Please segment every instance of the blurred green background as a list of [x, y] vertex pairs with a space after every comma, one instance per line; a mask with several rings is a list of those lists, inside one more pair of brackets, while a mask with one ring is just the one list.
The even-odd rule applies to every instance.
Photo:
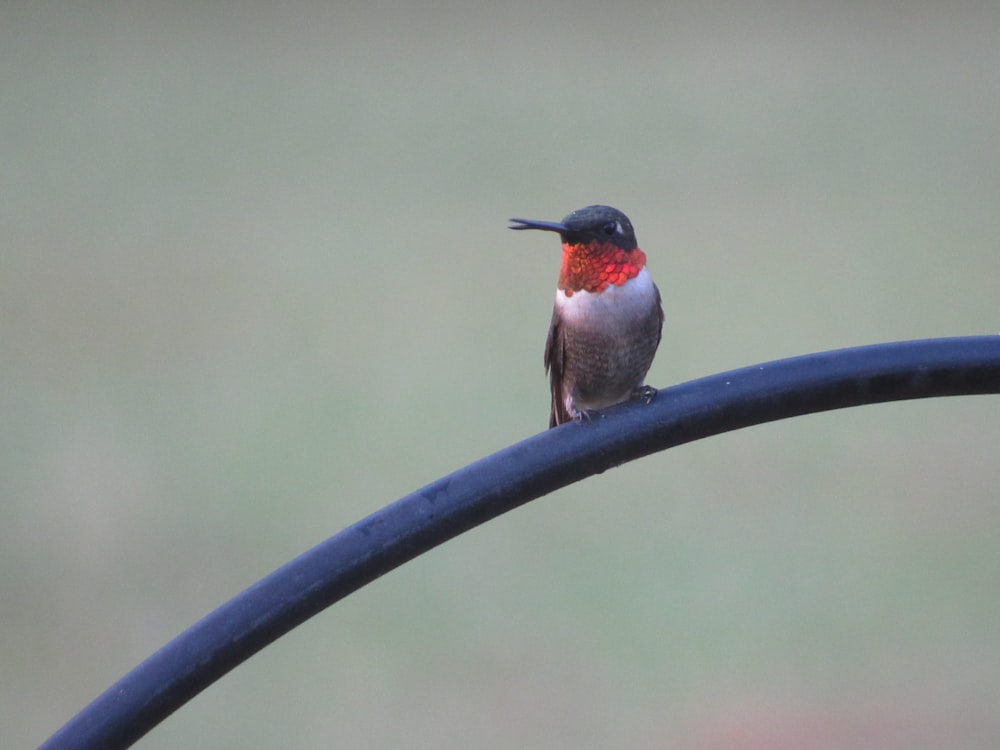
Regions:
[[[649, 381], [656, 387], [783, 356], [880, 341], [1000, 332], [1000, 7], [993, 3], [506, 3], [12, 3], [0, 10], [0, 350], [4, 380], [0, 393], [0, 746], [33, 746], [138, 662], [204, 614], [296, 554], [412, 489], [546, 427], [548, 391], [540, 363], [560, 256], [555, 238], [509, 233], [508, 216], [555, 219], [587, 203], [610, 203], [630, 215], [665, 300], [668, 327]], [[981, 397], [878, 406], [766, 425], [668, 451], [568, 488], [477, 529], [394, 572], [297, 629], [199, 696], [140, 742], [139, 747], [826, 748], [994, 747], [1000, 727], [1000, 399]]]

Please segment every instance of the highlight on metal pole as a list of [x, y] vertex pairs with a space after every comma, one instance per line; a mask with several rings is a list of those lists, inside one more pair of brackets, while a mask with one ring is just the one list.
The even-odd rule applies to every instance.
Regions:
[[260, 580], [169, 642], [100, 695], [44, 743], [41, 748], [109, 750], [128, 747], [213, 682], [293, 628], [374, 579], [463, 532], [552, 491], [637, 458], [709, 436], [775, 420], [835, 409], [907, 399], [1000, 393], [1000, 339], [1000, 335], [899, 342], [818, 353], [756, 365], [695, 380], [661, 390], [651, 404], [635, 401], [609, 409], [593, 418], [571, 422], [522, 441], [444, 477], [364, 518]]

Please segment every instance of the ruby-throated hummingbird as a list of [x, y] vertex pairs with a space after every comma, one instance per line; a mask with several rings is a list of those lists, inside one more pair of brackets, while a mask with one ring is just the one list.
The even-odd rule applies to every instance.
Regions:
[[644, 393], [643, 383], [660, 341], [663, 319], [660, 294], [647, 269], [645, 253], [638, 247], [632, 225], [623, 213], [609, 206], [593, 205], [574, 211], [558, 223], [513, 218], [515, 230], [533, 229], [558, 232], [562, 240], [562, 263], [544, 361], [550, 379], [551, 401], [550, 428], [590, 411], [602, 409]]

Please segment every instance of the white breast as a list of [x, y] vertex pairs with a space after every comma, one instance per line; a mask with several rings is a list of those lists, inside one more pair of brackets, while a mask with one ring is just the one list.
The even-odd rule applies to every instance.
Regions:
[[603, 327], [613, 327], [624, 326], [642, 316], [647, 314], [657, 295], [656, 289], [647, 268], [643, 267], [637, 276], [629, 280], [624, 285], [612, 285], [602, 292], [575, 291], [570, 297], [560, 288], [556, 293], [555, 305], [561, 319], [567, 324], [591, 327], [587, 324], [597, 324]]

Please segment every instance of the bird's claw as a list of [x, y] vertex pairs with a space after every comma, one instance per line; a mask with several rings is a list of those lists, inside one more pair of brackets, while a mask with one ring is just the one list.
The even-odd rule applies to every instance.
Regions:
[[632, 398], [642, 400], [644, 404], [648, 405], [652, 404], [656, 397], [658, 392], [656, 388], [647, 385], [643, 385], [635, 389], [632, 393]]

